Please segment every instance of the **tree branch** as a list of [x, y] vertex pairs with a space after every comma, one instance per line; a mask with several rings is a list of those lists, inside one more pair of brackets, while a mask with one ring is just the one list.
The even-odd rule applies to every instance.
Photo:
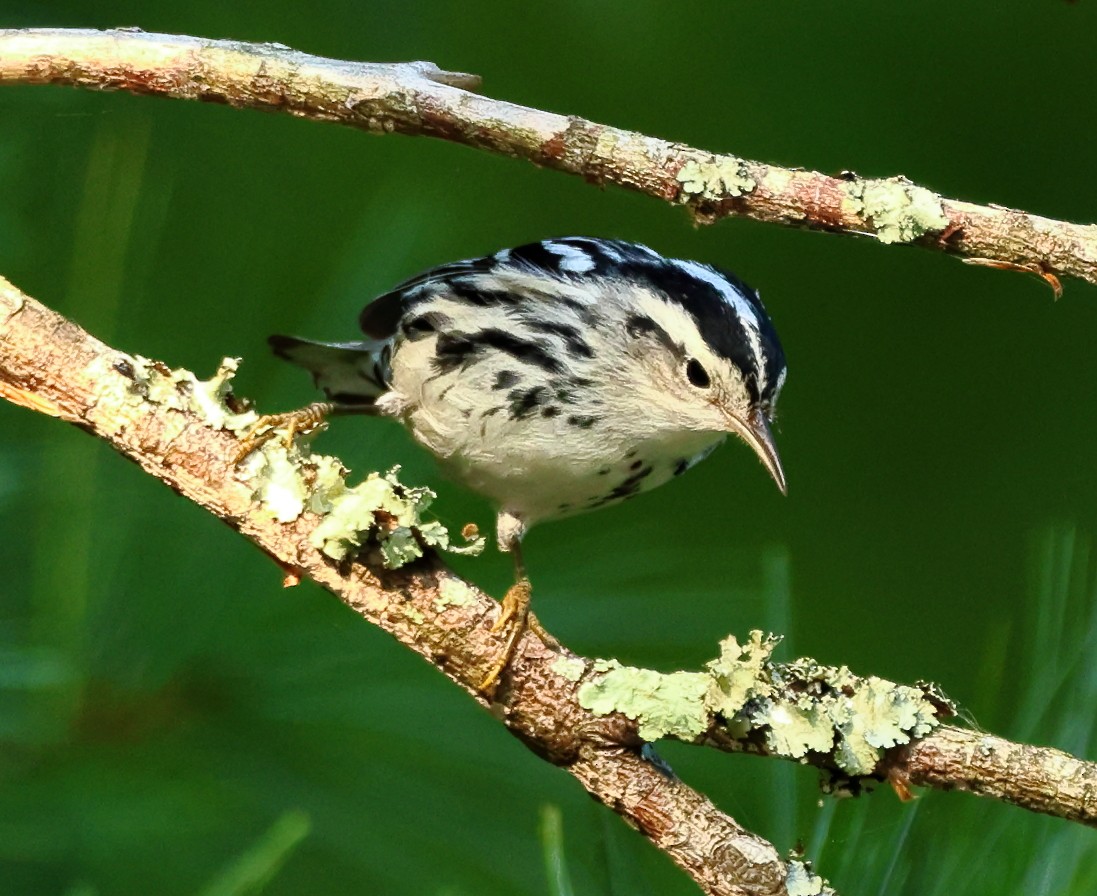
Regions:
[[1097, 763], [1083, 761], [1056, 749], [1014, 743], [989, 734], [946, 726], [935, 731], [933, 735], [897, 750], [887, 763], [889, 773], [905, 776], [911, 783], [947, 790], [961, 790], [1006, 801], [1033, 811], [1057, 816], [1097, 828]]
[[282, 112], [315, 120], [337, 122], [373, 132], [431, 136], [524, 159], [599, 183], [613, 183], [687, 208], [696, 220], [708, 223], [730, 214], [811, 229], [873, 237], [883, 243], [911, 243], [957, 255], [973, 262], [1039, 274], [1058, 289], [1057, 274], [1075, 276], [1097, 285], [1097, 225], [1072, 224], [994, 205], [985, 206], [942, 197], [903, 178], [869, 179], [846, 173], [836, 177], [809, 170], [787, 168], [710, 152], [569, 116], [559, 115], [476, 95], [478, 77], [441, 71], [431, 63], [367, 64], [314, 57], [274, 44], [261, 45], [122, 30], [0, 29], [0, 83], [62, 84], [202, 100]]
[[[372, 542], [359, 561], [334, 561], [311, 537], [330, 515], [305, 512], [283, 523], [276, 519], [280, 504], [257, 498], [257, 482], [233, 462], [240, 443], [231, 431], [210, 424], [215, 418], [223, 425], [232, 414], [214, 404], [195, 378], [156, 362], [113, 350], [0, 279], [0, 396], [76, 425], [102, 439], [183, 496], [205, 508], [253, 542], [293, 576], [308, 576], [433, 665], [487, 708], [476, 687], [502, 647], [499, 635], [490, 631], [500, 605], [450, 572], [432, 555], [397, 570], [386, 570], [381, 553]], [[624, 817], [693, 877], [705, 893], [721, 896], [767, 896], [784, 893], [789, 868], [774, 847], [717, 810], [709, 800], [639, 755], [640, 741], [620, 717], [600, 717], [581, 708], [575, 696], [580, 683], [558, 672], [560, 660], [577, 659], [564, 651], [552, 651], [527, 632], [494, 709], [511, 732], [541, 756], [571, 773], [593, 796]], [[317, 479], [324, 458], [304, 460], [305, 474]]]
[[[336, 495], [359, 494], [329, 479], [338, 462], [270, 442], [256, 462], [236, 466], [237, 436], [256, 417], [228, 395], [229, 366], [209, 384], [163, 364], [113, 350], [0, 278], [0, 397], [71, 423], [102, 439], [183, 496], [201, 505], [269, 554], [293, 578], [308, 576], [428, 661], [487, 708], [476, 686], [503, 646], [491, 628], [499, 607], [493, 599], [447, 570], [432, 553], [394, 570], [394, 534], [404, 512], [392, 502], [370, 516], [371, 524], [388, 531], [344, 530]], [[741, 666], [714, 660], [707, 672], [663, 675], [581, 658], [561, 647], [552, 649], [528, 632], [491, 708], [512, 733], [543, 758], [571, 773], [593, 796], [624, 817], [685, 870], [707, 894], [781, 894], [794, 878], [800, 893], [831, 892], [798, 862], [783, 863], [773, 846], [740, 826], [703, 796], [640, 754], [651, 713], [616, 705], [598, 706], [614, 693], [607, 683], [615, 674], [636, 694], [634, 673], [649, 677], [648, 698], [665, 701], [664, 678], [687, 683], [691, 692], [718, 680], [725, 700], [733, 680], [749, 688], [751, 710], [714, 712], [701, 708], [700, 727], [685, 733], [672, 725], [667, 735], [731, 750], [799, 757], [773, 747], [774, 721], [753, 719], [764, 692], [775, 698], [782, 687], [807, 716], [821, 715], [825, 697], [858, 693], [862, 681], [875, 688], [871, 695], [898, 693], [908, 715], [914, 699], [942, 708], [931, 692], [853, 676], [806, 661], [770, 665], [767, 651], [775, 641], [753, 638], [766, 649]], [[1097, 767], [1053, 750], [1029, 747], [952, 727], [941, 727], [869, 765], [864, 774], [948, 789], [964, 789], [1092, 825], [1097, 824]], [[806, 758], [820, 767], [850, 769], [839, 757], [848, 736], [830, 734], [833, 750], [817, 744]], [[295, 514], [285, 511], [294, 480], [306, 483]], [[668, 708], [675, 717], [698, 708], [678, 702]], [[737, 681], [742, 670], [750, 671], [749, 682]]]

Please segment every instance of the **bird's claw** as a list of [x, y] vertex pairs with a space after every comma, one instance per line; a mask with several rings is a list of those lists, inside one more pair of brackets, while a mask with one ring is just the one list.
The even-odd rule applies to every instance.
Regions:
[[531, 586], [528, 578], [521, 578], [510, 587], [501, 602], [501, 612], [492, 627], [492, 634], [507, 630], [506, 642], [479, 686], [480, 691], [488, 697], [493, 695], [501, 674], [505, 671], [514, 658], [519, 641], [526, 631], [531, 630], [546, 644], [556, 643], [544, 630], [534, 616], [530, 612]]
[[292, 445], [294, 437], [298, 434], [308, 434], [322, 427], [332, 410], [332, 405], [327, 402], [315, 402], [295, 411], [259, 417], [243, 435], [233, 461], [234, 466], [242, 462], [249, 454], [277, 436], [279, 430], [284, 431], [283, 441], [287, 449]]

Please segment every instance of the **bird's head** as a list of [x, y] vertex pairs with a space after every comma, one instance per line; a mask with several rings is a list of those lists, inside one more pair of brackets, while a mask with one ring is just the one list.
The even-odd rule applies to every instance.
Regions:
[[733, 275], [697, 262], [658, 258], [654, 253], [646, 264], [642, 258], [618, 281], [629, 356], [644, 374], [647, 395], [645, 401], [662, 426], [692, 431], [734, 433], [754, 450], [782, 492], [786, 492], [785, 477], [770, 427], [786, 373], [785, 357], [775, 330], [756, 292]]

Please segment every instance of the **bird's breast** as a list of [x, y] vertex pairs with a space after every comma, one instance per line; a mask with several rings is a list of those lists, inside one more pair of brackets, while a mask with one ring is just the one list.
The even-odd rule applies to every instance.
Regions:
[[433, 338], [398, 346], [392, 361], [392, 407], [416, 440], [436, 456], [451, 476], [529, 523], [578, 514], [619, 502], [665, 483], [707, 455], [725, 436], [721, 433], [680, 430], [654, 423], [651, 415], [627, 413], [606, 397], [595, 381], [571, 368], [555, 371], [517, 363], [507, 356], [461, 365], [439, 365]]

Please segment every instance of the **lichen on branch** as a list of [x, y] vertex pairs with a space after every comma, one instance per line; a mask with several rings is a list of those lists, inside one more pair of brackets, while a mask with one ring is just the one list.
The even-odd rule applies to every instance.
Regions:
[[580, 704], [600, 716], [618, 712], [637, 722], [639, 736], [649, 741], [668, 736], [687, 741], [700, 741], [718, 734], [732, 741], [760, 740], [766, 754], [798, 760], [812, 753], [849, 777], [874, 776], [886, 750], [926, 736], [941, 724], [941, 717], [953, 714], [953, 709], [933, 685], [906, 686], [875, 677], [857, 677], [848, 668], [827, 666], [805, 657], [790, 663], [774, 663], [770, 657], [781, 638], [754, 630], [745, 644], [730, 635], [720, 643], [720, 655], [699, 672], [659, 673], [620, 665], [614, 661], [597, 660], [579, 692]]
[[[102, 439], [151, 474], [233, 527], [277, 561], [287, 582], [310, 577], [364, 617], [431, 662], [443, 674], [487, 707], [489, 700], [477, 687], [498, 655], [503, 637], [494, 627], [499, 603], [445, 568], [425, 542], [442, 537], [423, 512], [428, 493], [402, 485], [390, 474], [376, 474], [358, 486], [338, 486], [343, 471], [336, 460], [315, 457], [297, 440], [289, 447], [273, 438], [247, 470], [236, 462], [241, 435], [249, 430], [256, 416], [231, 396], [229, 385], [236, 362], [228, 361], [211, 380], [112, 349], [0, 279], [0, 396], [69, 422]], [[573, 655], [526, 632], [522, 638], [495, 707], [509, 730], [537, 753], [567, 771], [595, 797], [628, 820], [712, 896], [778, 896], [794, 870], [767, 841], [741, 827], [703, 796], [642, 758], [616, 726], [581, 710], [573, 695], [577, 683], [552, 671], [556, 660]], [[354, 520], [324, 538], [315, 536], [326, 516]], [[355, 493], [356, 488], [375, 492], [375, 499], [349, 499], [341, 514], [331, 498]], [[274, 498], [270, 482], [297, 478], [303, 483]], [[263, 455], [283, 459], [290, 469], [271, 474]], [[317, 493], [333, 506], [311, 509]], [[326, 545], [345, 555], [338, 561], [322, 551]], [[422, 556], [407, 563], [411, 543]], [[599, 748], [587, 749], [584, 738]]]
[[[278, 523], [291, 523], [307, 511], [322, 517], [310, 536], [310, 543], [334, 560], [343, 560], [372, 544], [378, 548], [384, 567], [395, 570], [422, 557], [428, 548], [453, 553], [480, 553], [485, 541], [479, 535], [456, 544], [445, 526], [427, 514], [435, 495], [429, 488], [407, 486], [398, 479], [399, 466], [385, 473], [371, 472], [359, 485], [347, 485], [347, 469], [334, 457], [311, 453], [306, 435], [297, 434], [290, 438], [267, 438], [238, 462], [238, 478], [252, 487], [254, 500]], [[244, 438], [260, 420], [257, 412], [237, 402], [230, 388], [240, 360], [226, 357], [210, 380], [200, 380], [189, 370], [172, 368], [139, 356], [116, 356], [110, 360], [112, 370], [123, 378], [92, 375], [103, 382], [103, 394], [113, 398], [120, 408], [116, 427], [126, 426], [127, 410], [149, 404], [184, 412], [212, 427]], [[180, 430], [191, 422], [184, 415], [175, 419]]]
[[118, 89], [274, 111], [354, 127], [371, 133], [431, 136], [526, 160], [601, 184], [610, 183], [688, 208], [695, 221], [708, 223], [730, 216], [873, 238], [884, 244], [903, 243], [1040, 274], [1076, 276], [1097, 285], [1097, 226], [1055, 220], [997, 205], [981, 205], [947, 198], [899, 177], [867, 178], [848, 172], [838, 175], [774, 165], [713, 152], [571, 116], [552, 113], [478, 95], [478, 77], [446, 72], [427, 62], [379, 64], [318, 58], [281, 46], [122, 30], [0, 29], [0, 84], [66, 84], [93, 89]]

